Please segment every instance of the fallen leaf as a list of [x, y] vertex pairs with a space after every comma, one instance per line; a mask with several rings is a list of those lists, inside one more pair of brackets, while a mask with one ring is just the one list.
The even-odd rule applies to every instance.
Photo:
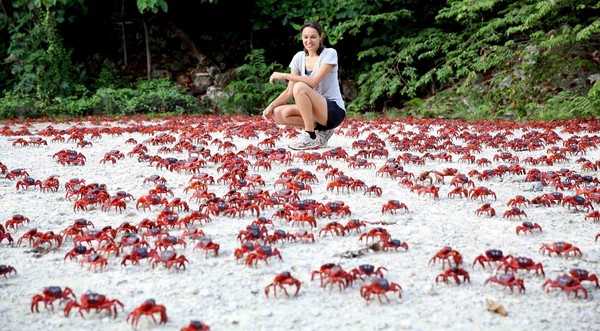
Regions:
[[508, 313], [504, 307], [500, 304], [492, 300], [488, 299], [486, 299], [486, 307], [488, 311], [498, 314], [502, 316], [506, 316], [509, 314]]

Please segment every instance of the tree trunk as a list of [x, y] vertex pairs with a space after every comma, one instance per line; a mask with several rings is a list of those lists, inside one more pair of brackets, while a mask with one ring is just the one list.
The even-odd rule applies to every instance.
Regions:
[[151, 65], [151, 55], [149, 45], [149, 37], [148, 28], [145, 20], [142, 20], [143, 24], [145, 41], [146, 54], [147, 62], [147, 79], [150, 80], [151, 78], [151, 70], [152, 72]]
[[123, 57], [123, 63], [124, 67], [127, 67], [128, 63], [127, 48], [126, 36], [125, 23], [125, 0], [122, 0], [121, 13], [121, 27], [122, 37]]

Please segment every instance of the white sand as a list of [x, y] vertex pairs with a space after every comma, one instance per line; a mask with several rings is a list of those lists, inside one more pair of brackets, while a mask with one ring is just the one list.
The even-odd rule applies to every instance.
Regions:
[[[169, 323], [157, 327], [148, 319], [142, 318], [138, 329], [178, 330], [192, 319], [204, 320], [214, 330], [322, 330], [337, 329], [366, 330], [600, 330], [600, 308], [596, 289], [588, 282], [583, 284], [591, 292], [588, 300], [569, 298], [557, 290], [547, 294], [540, 288], [545, 278], [524, 272], [518, 274], [525, 280], [526, 294], [520, 295], [495, 285], [482, 286], [493, 271], [470, 267], [474, 258], [489, 248], [502, 249], [505, 254], [529, 257], [543, 264], [547, 277], [554, 278], [576, 266], [600, 274], [600, 242], [593, 242], [600, 226], [584, 219], [585, 213], [569, 211], [566, 207], [525, 208], [530, 220], [543, 226], [542, 234], [516, 236], [515, 227], [521, 222], [502, 218], [508, 200], [519, 193], [529, 198], [555, 189], [546, 186], [543, 192], [529, 192], [533, 184], [523, 182], [524, 176], [509, 176], [480, 183], [496, 192], [499, 200], [490, 202], [500, 216], [492, 218], [474, 216], [481, 202], [464, 199], [448, 199], [449, 180], [441, 187], [439, 200], [418, 196], [389, 178], [375, 177], [375, 171], [383, 165], [384, 159], [375, 159], [376, 169], [349, 169], [344, 161], [329, 161], [347, 174], [383, 189], [383, 197], [366, 197], [362, 193], [338, 194], [325, 191], [325, 173], [298, 161], [290, 166], [275, 165], [271, 171], [250, 171], [262, 175], [267, 182], [266, 189], [274, 191], [273, 183], [282, 171], [291, 167], [302, 167], [316, 174], [320, 182], [313, 186], [313, 195], [302, 194], [302, 198], [312, 198], [323, 202], [341, 200], [350, 205], [353, 218], [369, 221], [388, 221], [397, 223], [386, 227], [394, 238], [409, 242], [408, 252], [380, 252], [353, 259], [340, 258], [337, 254], [362, 248], [357, 236], [318, 238], [315, 244], [291, 243], [277, 246], [282, 253], [283, 262], [275, 260], [252, 269], [234, 261], [233, 250], [240, 245], [235, 236], [256, 217], [233, 218], [217, 217], [201, 228], [222, 246], [220, 256], [204, 258], [204, 252], [192, 250], [193, 244], [177, 251], [191, 260], [187, 270], [180, 272], [159, 267], [153, 270], [146, 260], [137, 266], [120, 267], [120, 258], [111, 258], [105, 272], [91, 272], [74, 261], [63, 262], [64, 254], [73, 247], [70, 241], [58, 250], [38, 258], [33, 257], [29, 247], [0, 244], [0, 263], [14, 266], [19, 274], [0, 279], [0, 330], [131, 330], [124, 317], [134, 308], [150, 297], [167, 307]], [[12, 232], [15, 241], [28, 229], [60, 231], [82, 216], [99, 228], [108, 225], [115, 227], [125, 221], [136, 224], [146, 217], [155, 217], [159, 211], [136, 211], [135, 202], [129, 202], [125, 213], [93, 211], [73, 213], [73, 201], [65, 200], [64, 182], [72, 178], [84, 178], [89, 183], [105, 183], [110, 194], [123, 189], [138, 199], [153, 186], [142, 184], [145, 177], [155, 174], [164, 176], [176, 197], [189, 198], [183, 191], [190, 176], [157, 169], [128, 157], [114, 165], [98, 163], [106, 152], [115, 149], [128, 153], [133, 145], [123, 143], [131, 136], [141, 142], [151, 137], [137, 133], [118, 136], [105, 135], [90, 148], [76, 148], [74, 143], [54, 143], [41, 147], [12, 147], [14, 137], [0, 137], [0, 161], [10, 169], [26, 168], [32, 177], [43, 180], [51, 175], [59, 175], [61, 187], [58, 193], [42, 193], [37, 190], [16, 191], [14, 181], [0, 178], [0, 221], [4, 222], [14, 214], [23, 214], [33, 221]], [[388, 268], [386, 278], [401, 285], [404, 290], [401, 299], [391, 297], [391, 303], [381, 304], [375, 300], [368, 306], [359, 294], [360, 282], [342, 292], [321, 288], [317, 281], [310, 282], [310, 272], [329, 262], [340, 263], [346, 270], [367, 263]], [[52, 285], [72, 288], [77, 296], [90, 290], [121, 300], [126, 309], [115, 319], [93, 311], [84, 319], [74, 312], [66, 319], [60, 309], [30, 313], [31, 296]], [[459, 286], [433, 282], [442, 265], [428, 266], [428, 260], [445, 244], [460, 251], [465, 260], [465, 269], [471, 274], [471, 284]], [[296, 298], [265, 298], [263, 291], [277, 273], [287, 270], [303, 283], [300, 293]], [[540, 244], [564, 240], [577, 245], [583, 252], [583, 258], [547, 257], [538, 252]], [[456, 167], [463, 173], [483, 167], [458, 162], [455, 154], [453, 162], [430, 161], [424, 166], [406, 165], [405, 169], [417, 175], [422, 171]], [[76, 149], [88, 157], [86, 166], [61, 166], [50, 156], [62, 149]], [[411, 212], [401, 215], [381, 215], [381, 205], [389, 199], [397, 199], [407, 204]], [[505, 317], [486, 311], [485, 299], [491, 299], [503, 305], [510, 315]], [[354, 140], [338, 133], [330, 140], [330, 147], [343, 146], [351, 155], [350, 145]], [[570, 156], [569, 162], [550, 167], [538, 166], [542, 170], [568, 168], [581, 172], [581, 166], [574, 161], [580, 156]], [[386, 136], [364, 122], [362, 139], [370, 132], [377, 132], [382, 139]], [[600, 150], [592, 150], [584, 157], [593, 161], [600, 160]], [[208, 190], [221, 195], [227, 191], [223, 185], [211, 185]], [[260, 140], [235, 139], [239, 149]], [[477, 156], [492, 159], [497, 150], [485, 149]], [[216, 165], [210, 162], [204, 170], [217, 178]], [[277, 220], [276, 228], [292, 231], [299, 230]], [[520, 157], [543, 155], [543, 151], [514, 153]], [[48, 122], [32, 125], [33, 131], [45, 128]], [[315, 234], [329, 220], [320, 218]], [[66, 128], [77, 123], [53, 124], [56, 128]], [[285, 147], [288, 139], [281, 139], [277, 147]], [[161, 146], [148, 146], [152, 155]], [[399, 154], [387, 143], [392, 156]], [[273, 209], [263, 212], [266, 217], [272, 216]], [[187, 158], [186, 154], [173, 154], [178, 158]], [[104, 126], [125, 124], [104, 122]], [[570, 136], [557, 129], [563, 138]], [[579, 135], [599, 133], [582, 131]]]

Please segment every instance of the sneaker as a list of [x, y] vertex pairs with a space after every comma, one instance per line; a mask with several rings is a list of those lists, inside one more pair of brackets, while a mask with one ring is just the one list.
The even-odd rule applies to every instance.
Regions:
[[318, 139], [319, 139], [320, 142], [322, 147], [326, 147], [327, 145], [328, 140], [331, 138], [334, 133], [334, 129], [329, 129], [331, 130], [319, 131], [315, 131]]
[[288, 147], [291, 149], [298, 150], [302, 150], [317, 149], [321, 147], [321, 144], [319, 138], [317, 137], [314, 139], [310, 138], [310, 135], [306, 132], [302, 132], [295, 141], [289, 144]]

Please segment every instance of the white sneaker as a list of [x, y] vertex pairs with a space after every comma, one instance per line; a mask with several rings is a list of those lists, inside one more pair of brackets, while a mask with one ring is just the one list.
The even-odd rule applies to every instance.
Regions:
[[314, 139], [310, 138], [310, 135], [306, 132], [301, 132], [297, 139], [293, 142], [287, 146], [291, 149], [298, 150], [302, 150], [317, 149], [321, 147], [321, 144], [319, 138], [317, 137]]
[[326, 147], [327, 145], [328, 140], [331, 138], [334, 133], [334, 129], [328, 129], [330, 130], [320, 131], [315, 131], [318, 139], [319, 139], [320, 142], [322, 147]]

